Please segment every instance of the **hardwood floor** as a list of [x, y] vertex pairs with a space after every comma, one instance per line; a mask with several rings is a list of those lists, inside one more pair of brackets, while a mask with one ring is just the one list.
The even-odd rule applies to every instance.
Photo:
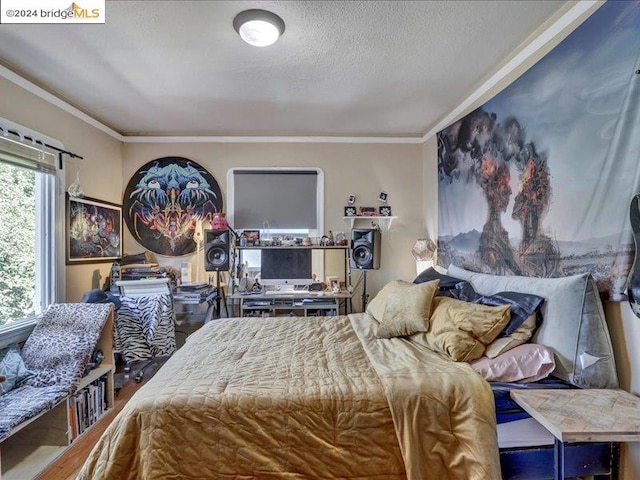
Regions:
[[103, 432], [132, 396], [145, 382], [137, 384], [131, 379], [125, 381], [123, 386], [115, 397], [114, 408], [107, 412], [104, 416], [69, 447], [36, 478], [36, 480], [75, 480], [78, 473], [92, 449], [99, 439]]

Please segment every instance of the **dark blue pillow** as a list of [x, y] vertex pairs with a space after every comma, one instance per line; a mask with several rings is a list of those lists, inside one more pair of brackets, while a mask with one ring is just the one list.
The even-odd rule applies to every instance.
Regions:
[[447, 292], [455, 288], [458, 283], [463, 282], [463, 280], [443, 274], [431, 267], [421, 273], [414, 279], [413, 283], [416, 284], [422, 283], [434, 280], [439, 280], [439, 291], [438, 295], [443, 296], [448, 296]]

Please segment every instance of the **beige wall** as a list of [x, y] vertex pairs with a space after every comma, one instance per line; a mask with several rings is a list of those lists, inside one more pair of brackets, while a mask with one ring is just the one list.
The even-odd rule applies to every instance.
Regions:
[[[64, 190], [75, 180], [76, 170], [80, 171], [81, 184], [86, 196], [116, 203], [120, 203], [122, 176], [121, 142], [113, 138], [9, 81], [0, 77], [0, 116], [60, 141], [64, 144], [66, 149], [83, 157], [83, 160], [69, 160], [65, 162], [65, 183]], [[109, 271], [110, 263], [93, 263], [95, 264], [67, 266], [66, 271], [65, 301], [74, 302], [79, 300], [85, 291], [100, 286], [106, 279]], [[64, 256], [65, 252], [62, 248], [57, 254]]]
[[[154, 159], [167, 156], [180, 156], [192, 159], [207, 169], [216, 178], [225, 196], [227, 192], [226, 178], [228, 170], [233, 167], [269, 167], [274, 166], [319, 167], [324, 171], [325, 191], [324, 231], [343, 231], [348, 234], [349, 227], [343, 220], [343, 210], [348, 194], [354, 194], [357, 198], [356, 204], [379, 206], [378, 197], [380, 191], [387, 191], [392, 212], [396, 217], [389, 231], [383, 232], [381, 270], [367, 273], [368, 292], [373, 296], [388, 280], [397, 278], [411, 280], [415, 277], [415, 265], [410, 252], [416, 238], [424, 236], [422, 181], [422, 145], [369, 144], [315, 144], [303, 143], [253, 144], [197, 143], [185, 144], [170, 143], [166, 144], [124, 144], [123, 149], [123, 190], [131, 177], [139, 167]], [[202, 273], [202, 255], [179, 258], [158, 257], [159, 263], [172, 265], [178, 268], [181, 261], [199, 262]], [[124, 244], [126, 252], [137, 253], [143, 250], [127, 233]]]

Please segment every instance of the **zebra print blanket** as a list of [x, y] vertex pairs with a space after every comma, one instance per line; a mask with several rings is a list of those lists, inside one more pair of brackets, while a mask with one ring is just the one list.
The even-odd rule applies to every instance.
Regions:
[[172, 299], [170, 293], [150, 296], [132, 297], [124, 296], [120, 298], [121, 306], [116, 313], [115, 332], [115, 341], [116, 347], [128, 363], [136, 362], [159, 356], [170, 356], [176, 349], [174, 324], [175, 314]]

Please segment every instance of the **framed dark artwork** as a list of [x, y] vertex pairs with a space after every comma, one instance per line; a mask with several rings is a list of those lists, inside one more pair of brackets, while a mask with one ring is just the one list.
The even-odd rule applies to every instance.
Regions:
[[380, 192], [379, 197], [379, 201], [383, 203], [386, 203], [388, 199], [388, 194], [385, 192]]
[[357, 216], [357, 208], [354, 206], [345, 206], [344, 209], [344, 216], [347, 217], [353, 217]]
[[379, 215], [382, 216], [391, 216], [392, 214], [391, 206], [386, 205], [384, 206], [380, 206], [379, 209]]
[[194, 161], [181, 157], [163, 157], [149, 162], [136, 171], [129, 181], [124, 192], [123, 203], [123, 217], [134, 239], [141, 245], [151, 251], [164, 256], [182, 256], [192, 254], [196, 251], [197, 244], [194, 238], [197, 224], [201, 222], [211, 222], [215, 213], [223, 212], [223, 200], [221, 190], [215, 178], [205, 169]]
[[100, 262], [112, 262], [122, 257], [122, 209], [120, 205], [87, 197], [77, 198], [66, 194], [66, 265]]

